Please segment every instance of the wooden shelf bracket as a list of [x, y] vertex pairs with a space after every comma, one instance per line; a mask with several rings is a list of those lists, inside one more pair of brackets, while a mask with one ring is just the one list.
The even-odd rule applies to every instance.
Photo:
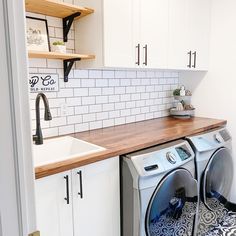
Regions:
[[68, 77], [71, 70], [73, 66], [75, 61], [79, 61], [82, 59], [80, 58], [75, 58], [73, 59], [68, 59], [63, 61], [64, 65], [64, 82], [68, 82]]
[[71, 15], [64, 18], [63, 19], [63, 38], [64, 42], [67, 42], [68, 40], [68, 34], [72, 25], [73, 22], [75, 18], [80, 16], [81, 14], [81, 12], [76, 12], [78, 13], [75, 13]]

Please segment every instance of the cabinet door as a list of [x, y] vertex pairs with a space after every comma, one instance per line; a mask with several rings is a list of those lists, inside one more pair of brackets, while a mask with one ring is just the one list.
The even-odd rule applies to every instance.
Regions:
[[189, 29], [190, 42], [191, 48], [193, 52], [192, 65], [192, 69], [201, 70], [207, 70], [208, 68], [209, 50], [209, 45], [210, 23], [210, 1], [208, 0], [188, 0], [189, 18], [189, 25], [188, 29]]
[[[36, 190], [36, 203], [37, 227], [40, 231], [42, 236], [73, 236], [73, 222], [72, 209], [71, 188], [71, 172], [69, 171], [40, 179], [36, 180], [35, 188]], [[69, 194], [69, 203], [64, 199], [68, 197]], [[68, 177], [68, 187], [67, 184], [67, 180], [63, 177]]]
[[148, 68], [154, 68], [167, 69], [168, 44], [168, 18], [169, 0], [140, 0], [141, 23], [140, 25], [141, 35], [142, 55], [141, 66]]
[[85, 166], [72, 171], [74, 203], [73, 201], [74, 213], [74, 230], [75, 236], [86, 236], [90, 235], [99, 236], [120, 236], [120, 202], [119, 195], [120, 197], [119, 186], [119, 158], [116, 157]]
[[190, 46], [189, 42], [188, 27], [188, 1], [190, 0], [169, 0], [169, 36], [168, 59], [168, 68], [171, 69], [181, 69], [185, 70], [190, 69], [188, 66], [190, 61], [189, 60], [190, 58], [188, 54], [191, 49]]
[[133, 35], [133, 4], [134, 0], [103, 0], [103, 10], [104, 14], [103, 19], [104, 29], [104, 40], [103, 44], [104, 48], [104, 67], [135, 67], [135, 62], [134, 53], [135, 49]]

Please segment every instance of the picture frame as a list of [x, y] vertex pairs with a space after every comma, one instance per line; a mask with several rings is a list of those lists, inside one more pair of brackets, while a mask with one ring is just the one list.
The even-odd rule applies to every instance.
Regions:
[[27, 44], [27, 49], [29, 50], [36, 51], [40, 51], [51, 52], [50, 47], [49, 34], [47, 21], [48, 20], [39, 18], [26, 16], [26, 24]]

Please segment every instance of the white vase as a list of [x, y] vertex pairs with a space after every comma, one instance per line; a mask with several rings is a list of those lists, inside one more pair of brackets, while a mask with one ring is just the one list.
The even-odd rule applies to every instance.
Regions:
[[51, 50], [53, 52], [66, 53], [66, 46], [64, 45], [52, 45]]

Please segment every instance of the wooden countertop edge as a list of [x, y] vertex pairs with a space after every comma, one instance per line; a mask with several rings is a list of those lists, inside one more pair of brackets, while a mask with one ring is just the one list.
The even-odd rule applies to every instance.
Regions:
[[[155, 140], [145, 142], [135, 145], [118, 149], [106, 147], [104, 144], [103, 146], [107, 150], [93, 154], [82, 157], [76, 158], [71, 159], [59, 162], [37, 167], [35, 169], [35, 175], [36, 179], [38, 179], [55, 174], [66, 171], [86, 165], [90, 164], [116, 156], [122, 155], [142, 149], [172, 141], [183, 138], [187, 136], [198, 134], [203, 132], [225, 126], [228, 122], [225, 120], [216, 120], [219, 121], [214, 124], [209, 125], [205, 127], [198, 128], [188, 132], [184, 132], [180, 134], [174, 134], [173, 136], [166, 138], [159, 138]], [[75, 136], [77, 134], [71, 134], [71, 136]], [[81, 139], [87, 141], [86, 139], [80, 138]], [[95, 142], [92, 143], [96, 144]]]

